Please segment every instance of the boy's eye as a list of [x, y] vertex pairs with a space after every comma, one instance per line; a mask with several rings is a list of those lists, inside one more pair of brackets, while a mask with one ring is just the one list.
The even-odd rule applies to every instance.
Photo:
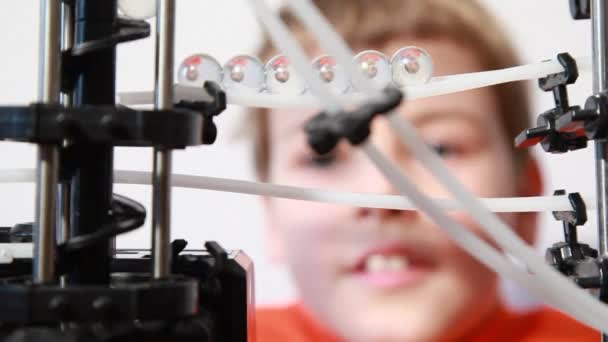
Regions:
[[436, 144], [430, 144], [430, 146], [439, 156], [444, 157], [448, 157], [456, 153], [457, 152], [457, 148], [449, 144], [442, 143], [438, 143]]
[[322, 155], [314, 154], [310, 156], [308, 162], [311, 166], [319, 168], [327, 168], [332, 166], [336, 162], [337, 158], [334, 152]]

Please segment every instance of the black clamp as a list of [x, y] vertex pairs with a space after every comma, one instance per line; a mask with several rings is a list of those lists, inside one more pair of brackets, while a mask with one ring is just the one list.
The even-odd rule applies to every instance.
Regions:
[[587, 147], [588, 140], [605, 140], [608, 136], [608, 124], [607, 120], [608, 108], [608, 95], [604, 93], [595, 94], [586, 100], [584, 108], [577, 106], [570, 106], [566, 86], [575, 82], [578, 77], [576, 62], [568, 53], [558, 54], [558, 59], [564, 68], [564, 72], [547, 76], [539, 80], [540, 89], [553, 92], [556, 107], [541, 114], [537, 120], [537, 127], [528, 129], [519, 134], [515, 139], [515, 146], [520, 147], [529, 147], [540, 142], [544, 150], [551, 153], [562, 153]]
[[520, 133], [515, 139], [515, 145], [518, 147], [529, 147], [540, 142], [545, 151], [553, 153], [562, 153], [587, 147], [587, 138], [584, 131], [564, 124], [563, 120], [558, 126], [557, 122], [563, 117], [580, 111], [580, 107], [576, 106], [573, 107], [569, 105], [567, 89], [567, 85], [575, 83], [579, 75], [576, 61], [568, 53], [562, 53], [557, 56], [557, 59], [564, 68], [563, 72], [555, 74], [539, 79], [539, 87], [545, 91], [552, 91], [556, 107], [541, 114], [537, 120], [537, 127], [527, 129]]
[[331, 115], [324, 112], [319, 113], [308, 121], [304, 128], [308, 138], [308, 142], [311, 148], [317, 153], [322, 155], [331, 152], [342, 138], [346, 139], [353, 145], [358, 145], [364, 142], [368, 137], [371, 132], [371, 123], [377, 115], [390, 113], [394, 109], [399, 106], [403, 98], [403, 94], [399, 89], [392, 87], [388, 87], [383, 90], [385, 95], [382, 100], [368, 102], [356, 110], [352, 111], [346, 111]]
[[103, 143], [115, 146], [160, 146], [170, 148], [181, 148], [198, 145], [202, 142], [201, 131], [203, 116], [197, 112], [177, 109], [167, 110], [135, 110], [121, 106], [101, 105], [91, 105], [75, 107], [67, 107], [59, 105], [35, 103], [29, 106], [5, 107], [0, 105], [0, 140], [8, 140], [61, 145], [65, 140]]
[[214, 143], [217, 137], [217, 128], [213, 120], [213, 118], [223, 112], [226, 108], [227, 103], [225, 94], [220, 85], [212, 81], [206, 81], [203, 86], [203, 88], [207, 95], [211, 97], [211, 101], [181, 101], [176, 104], [176, 108], [182, 108], [202, 113], [203, 118], [202, 133], [202, 140], [203, 144], [210, 145]]
[[589, 140], [605, 140], [607, 137], [608, 121], [607, 123], [608, 105], [608, 98], [606, 93], [602, 92], [591, 96], [586, 100], [584, 108], [571, 111], [560, 117], [556, 122], [556, 128], [561, 131], [568, 132], [576, 132], [577, 135], [582, 136]]
[[570, 11], [573, 19], [578, 20], [590, 19], [590, 0], [569, 0], [570, 7]]
[[33, 229], [34, 223], [20, 223], [10, 227], [0, 227], [0, 243], [27, 243], [33, 241]]
[[[586, 207], [584, 201], [579, 193], [572, 193], [567, 195], [573, 209], [565, 211], [554, 211], [553, 215], [555, 219], [563, 222], [564, 238], [565, 241], [556, 243], [546, 250], [546, 259], [549, 264], [565, 275], [571, 277], [582, 287], [589, 288], [598, 287], [599, 281], [599, 266], [597, 262], [598, 251], [585, 244], [579, 243], [577, 235], [577, 227], [585, 224], [587, 220]], [[553, 195], [560, 196], [566, 196], [565, 190], [556, 190]]]

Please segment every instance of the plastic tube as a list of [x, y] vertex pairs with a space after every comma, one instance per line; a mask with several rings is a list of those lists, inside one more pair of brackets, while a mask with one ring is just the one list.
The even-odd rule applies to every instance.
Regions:
[[[398, 210], [416, 210], [415, 206], [407, 199], [399, 195], [391, 195], [368, 193], [342, 192], [265, 183], [212, 177], [177, 174], [173, 174], [172, 186], [174, 187], [227, 192], [270, 197], [346, 205], [359, 207], [393, 209]], [[573, 210], [572, 206], [566, 196], [540, 196], [536, 197], [482, 198], [478, 199], [490, 210], [494, 212], [523, 212], [564, 211]], [[151, 172], [116, 170], [114, 174], [114, 183], [121, 184], [151, 185]], [[0, 183], [32, 183], [35, 179], [35, 169], [8, 169], [0, 171]], [[452, 211], [464, 209], [461, 204], [450, 199], [432, 199], [441, 209]], [[584, 197], [584, 202], [594, 205], [595, 201], [590, 197]], [[595, 209], [588, 206], [587, 209]]]
[[[416, 136], [412, 126], [394, 115], [390, 115], [389, 120], [392, 126], [404, 142], [433, 174], [462, 202], [473, 217], [504, 249], [526, 264], [545, 284], [546, 289], [552, 295], [542, 297], [550, 299], [550, 303], [564, 309], [581, 321], [602, 330], [602, 325], [595, 325], [591, 322], [601, 317], [600, 323], [608, 317], [608, 311], [604, 305], [587, 294], [549, 266], [508, 227], [495, 216], [490, 213], [450, 175], [448, 170], [441, 163], [438, 157], [431, 153], [429, 148]], [[338, 58], [339, 63], [352, 64], [352, 57], [348, 56], [350, 50], [338, 48], [342, 45], [336, 41], [343, 41], [331, 28], [317, 10], [309, 1], [289, 1], [290, 6], [294, 7], [294, 12], [319, 39], [324, 48]], [[391, 180], [394, 184], [406, 180], [405, 176], [398, 177], [398, 170], [391, 170], [387, 164], [383, 172], [387, 175], [393, 172]], [[570, 297], [570, 301], [565, 301], [561, 297], [566, 292]], [[364, 84], [354, 84], [358, 87], [364, 87]], [[608, 323], [604, 323], [604, 327], [608, 327]], [[441, 218], [432, 216], [435, 220]], [[408, 192], [413, 201], [412, 194]], [[474, 252], [468, 248], [469, 252]]]

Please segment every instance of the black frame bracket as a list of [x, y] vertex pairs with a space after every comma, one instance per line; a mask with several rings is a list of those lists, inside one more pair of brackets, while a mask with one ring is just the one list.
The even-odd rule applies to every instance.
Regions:
[[392, 87], [388, 87], [384, 89], [384, 99], [369, 102], [352, 111], [345, 111], [332, 115], [322, 112], [311, 118], [305, 125], [304, 129], [307, 135], [309, 145], [315, 152], [321, 155], [329, 153], [336, 147], [340, 140], [344, 138], [353, 145], [358, 145], [367, 140], [371, 131], [371, 123], [376, 116], [390, 113], [401, 104], [403, 97], [403, 93], [398, 88]]

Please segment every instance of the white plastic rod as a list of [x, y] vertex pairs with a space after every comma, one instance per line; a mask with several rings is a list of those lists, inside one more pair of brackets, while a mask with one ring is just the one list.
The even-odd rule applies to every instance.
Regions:
[[[202, 176], [179, 174], [173, 174], [172, 187], [228, 192], [242, 194], [335, 204], [348, 205], [358, 207], [377, 208], [401, 210], [417, 210], [410, 200], [398, 195], [390, 195], [370, 193], [342, 192], [249, 181]], [[523, 212], [564, 211], [573, 210], [572, 206], [566, 196], [540, 196], [534, 197], [478, 198], [492, 212]], [[115, 170], [114, 175], [114, 184], [151, 185], [151, 173], [143, 171]], [[30, 183], [34, 181], [35, 169], [9, 169], [0, 171], [0, 183]], [[432, 200], [443, 210], [455, 211], [464, 209], [462, 204], [450, 199], [436, 198]], [[583, 196], [588, 210], [593, 210], [595, 201], [593, 197]]]

